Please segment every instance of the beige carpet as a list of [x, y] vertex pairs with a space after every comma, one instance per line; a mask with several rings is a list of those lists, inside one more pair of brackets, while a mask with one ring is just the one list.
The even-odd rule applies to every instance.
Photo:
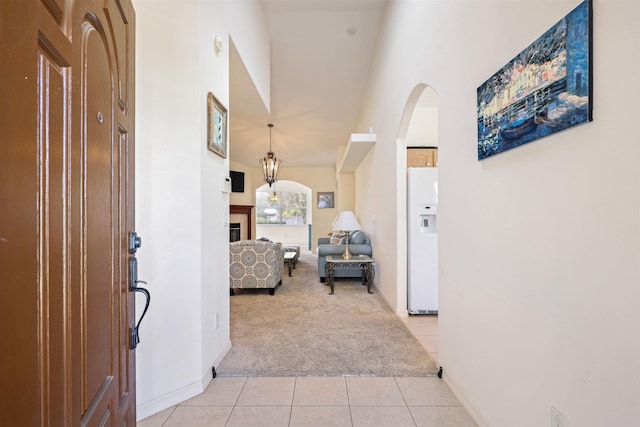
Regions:
[[329, 287], [319, 282], [315, 255], [304, 251], [291, 278], [285, 273], [282, 286], [277, 288], [274, 296], [269, 295], [267, 290], [239, 290], [230, 298], [231, 334], [232, 348], [216, 369], [219, 376], [428, 376], [437, 374], [437, 365], [373, 287], [375, 294], [369, 295], [359, 281], [337, 281], [334, 295], [328, 295]]

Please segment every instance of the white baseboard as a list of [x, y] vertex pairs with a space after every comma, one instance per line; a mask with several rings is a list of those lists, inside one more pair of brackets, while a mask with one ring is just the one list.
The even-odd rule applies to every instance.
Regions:
[[404, 318], [408, 318], [409, 316], [408, 310], [405, 308], [400, 308], [395, 312], [399, 317]]
[[169, 392], [150, 401], [137, 405], [136, 412], [137, 421], [139, 421], [185, 401], [203, 392], [202, 381], [197, 381], [177, 389]]
[[225, 347], [221, 353], [207, 370], [203, 373], [202, 380], [203, 380], [202, 385], [204, 391], [212, 380], [213, 380], [212, 375], [212, 368], [218, 366], [229, 351], [231, 349], [232, 345], [229, 340], [225, 346]]
[[401, 307], [396, 309], [394, 309], [392, 304], [390, 302], [375, 284], [375, 282], [374, 282], [371, 287], [372, 291], [377, 292], [382, 298], [386, 304], [389, 308], [391, 310], [398, 316], [401, 317], [407, 317], [409, 316], [408, 311], [405, 303], [405, 307]]
[[446, 370], [443, 370], [443, 375], [442, 380], [446, 383], [449, 388], [472, 418], [479, 427], [488, 427], [488, 424], [484, 422], [481, 416], [476, 412], [474, 408], [467, 400], [464, 396], [459, 390], [456, 386], [446, 374]]
[[136, 410], [136, 415], [137, 421], [139, 421], [185, 401], [203, 392], [212, 380], [211, 367], [218, 365], [231, 348], [231, 342], [228, 341], [223, 351], [208, 369], [203, 372], [201, 379], [182, 387], [164, 394], [150, 401], [137, 405]]

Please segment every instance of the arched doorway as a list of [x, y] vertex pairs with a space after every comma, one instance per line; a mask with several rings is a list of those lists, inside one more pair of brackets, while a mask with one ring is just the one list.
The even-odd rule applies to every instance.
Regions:
[[256, 238], [265, 238], [285, 244], [294, 244], [304, 248], [310, 247], [310, 229], [312, 222], [312, 191], [309, 187], [294, 181], [280, 180], [270, 186], [265, 184], [257, 188], [255, 197], [256, 203]]
[[409, 251], [408, 224], [407, 217], [409, 212], [407, 206], [407, 167], [437, 167], [439, 163], [438, 156], [438, 95], [433, 88], [425, 84], [418, 84], [409, 95], [402, 117], [397, 139], [398, 173], [399, 190], [397, 196], [398, 216], [397, 229], [398, 265], [407, 267], [398, 269], [397, 280], [398, 285], [397, 294], [398, 308], [396, 312], [401, 316], [406, 316], [410, 313], [407, 308], [407, 293]]

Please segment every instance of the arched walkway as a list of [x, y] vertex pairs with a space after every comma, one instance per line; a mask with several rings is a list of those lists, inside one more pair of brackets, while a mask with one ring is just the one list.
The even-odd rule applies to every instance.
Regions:
[[422, 83], [416, 86], [409, 96], [402, 116], [397, 138], [398, 172], [398, 182], [402, 184], [397, 195], [398, 216], [397, 229], [398, 267], [405, 264], [406, 268], [399, 268], [397, 278], [397, 300], [399, 304], [396, 312], [402, 316], [408, 315], [406, 302], [407, 298], [408, 241], [407, 206], [407, 150], [413, 147], [438, 147], [438, 96], [435, 90], [426, 84]]
[[293, 181], [279, 180], [270, 187], [266, 183], [256, 189], [256, 238], [268, 238], [269, 240], [298, 245], [302, 248], [310, 248], [310, 239], [312, 219], [312, 189], [298, 182]]

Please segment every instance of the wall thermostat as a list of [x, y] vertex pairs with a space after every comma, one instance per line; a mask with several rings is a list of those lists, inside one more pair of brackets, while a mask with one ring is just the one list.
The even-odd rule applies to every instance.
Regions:
[[221, 191], [224, 193], [230, 193], [231, 191], [231, 178], [227, 176], [226, 176], [222, 178], [222, 186]]

